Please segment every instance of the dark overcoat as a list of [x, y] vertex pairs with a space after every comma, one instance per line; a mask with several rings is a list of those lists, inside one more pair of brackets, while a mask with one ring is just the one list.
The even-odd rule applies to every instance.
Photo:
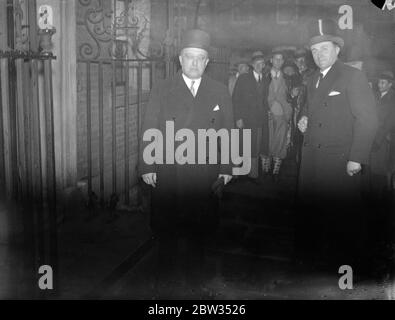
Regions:
[[394, 161], [394, 157], [390, 153], [390, 144], [386, 137], [391, 136], [394, 138], [393, 134], [395, 131], [395, 91], [391, 88], [388, 93], [382, 97], [378, 97], [377, 102], [377, 108], [379, 120], [379, 128], [374, 143], [374, 147], [371, 154], [371, 169], [372, 173], [386, 176], [394, 168], [390, 161]]
[[316, 86], [319, 76], [319, 70], [310, 78], [307, 85], [308, 99], [307, 115], [308, 119], [308, 127], [304, 139], [299, 181], [299, 192], [302, 199], [320, 201], [327, 199], [330, 203], [334, 203], [338, 200], [350, 200], [360, 196], [360, 175], [349, 176], [346, 171], [347, 161], [353, 161], [362, 164], [368, 164], [372, 145], [378, 126], [378, 120], [374, 95], [363, 72], [337, 61], [332, 67], [321, 82], [317, 90]]
[[[264, 76], [260, 85], [257, 83], [252, 70], [249, 73], [243, 74], [238, 77], [233, 93], [232, 97], [234, 112], [234, 117], [236, 121], [242, 119], [244, 123], [244, 129], [252, 129], [252, 140], [251, 144], [252, 156], [255, 157], [260, 154], [268, 155], [269, 151], [269, 138], [268, 115], [268, 103], [267, 99], [269, 86], [270, 82], [268, 78]], [[257, 127], [262, 129], [261, 143], [258, 149], [256, 142]]]
[[[147, 130], [155, 128], [162, 132], [165, 145], [166, 121], [174, 122], [175, 132], [181, 129], [189, 129], [194, 132], [196, 139], [195, 159], [198, 160], [197, 135], [199, 129], [233, 129], [233, 115], [231, 98], [226, 86], [204, 75], [197, 93], [196, 98], [192, 95], [183, 78], [181, 71], [173, 78], [165, 80], [157, 84], [152, 91], [143, 116], [141, 136], [141, 155], [146, 146], [151, 143], [142, 141], [143, 134]], [[152, 193], [152, 209], [151, 224], [154, 229], [167, 231], [177, 228], [184, 228], [186, 223], [191, 225], [198, 224], [212, 213], [216, 201], [213, 197], [211, 188], [217, 179], [219, 174], [232, 174], [232, 165], [221, 165], [218, 156], [218, 164], [191, 164], [181, 165], [177, 163], [177, 158], [174, 164], [156, 164], [148, 165], [142, 157], [140, 161], [140, 174], [157, 173], [157, 184]], [[175, 150], [183, 142], [175, 142]], [[166, 144], [163, 151], [166, 156]]]

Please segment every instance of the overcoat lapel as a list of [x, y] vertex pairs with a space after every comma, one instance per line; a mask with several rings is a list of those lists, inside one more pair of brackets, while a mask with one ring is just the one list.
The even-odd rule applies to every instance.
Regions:
[[311, 105], [315, 107], [320, 103], [324, 101], [330, 92], [330, 91], [333, 87], [334, 82], [335, 82], [338, 77], [340, 71], [339, 66], [340, 62], [338, 61], [337, 61], [322, 80], [318, 88], [315, 88], [315, 86], [318, 81], [319, 76], [319, 72], [317, 72], [315, 76], [313, 78], [314, 80], [312, 84], [313, 88], [313, 94], [311, 102]]
[[169, 96], [170, 98], [168, 114], [173, 118], [167, 120], [173, 120], [177, 129], [185, 128], [191, 117], [191, 113], [193, 112], [194, 98], [191, 93], [184, 80], [181, 72], [178, 72], [176, 76], [176, 80], [173, 85]]
[[[251, 71], [248, 73], [249, 85], [253, 87], [254, 87], [258, 94], [259, 92], [259, 83], [256, 81], [253, 71]], [[263, 82], [263, 79], [262, 80]]]

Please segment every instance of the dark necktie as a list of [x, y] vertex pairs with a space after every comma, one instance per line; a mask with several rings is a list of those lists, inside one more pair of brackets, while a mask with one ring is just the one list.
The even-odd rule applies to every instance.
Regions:
[[193, 96], [195, 97], [196, 95], [196, 91], [194, 87], [195, 83], [195, 81], [192, 81], [191, 84], [190, 90]]
[[320, 72], [319, 78], [316, 85], [316, 89], [317, 87], [318, 89], [323, 79], [324, 75]]

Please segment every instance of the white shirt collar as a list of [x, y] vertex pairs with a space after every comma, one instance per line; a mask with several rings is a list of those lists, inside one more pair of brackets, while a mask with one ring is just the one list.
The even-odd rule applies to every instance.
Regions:
[[256, 82], [257, 81], [258, 83], [259, 79], [259, 75], [260, 76], [262, 80], [263, 78], [263, 74], [258, 74], [254, 69], [253, 72]]
[[276, 79], [280, 78], [282, 75], [282, 74], [281, 70], [278, 70], [274, 68], [271, 69], [271, 73], [273, 80], [274, 78]]
[[194, 86], [196, 94], [197, 93], [201, 83], [202, 79], [203, 78], [201, 78], [194, 80], [191, 79], [189, 78], [183, 74], [182, 75], [182, 76], [189, 90], [191, 88], [192, 82], [193, 81], [194, 81]]
[[323, 75], [324, 78], [328, 72], [329, 72], [332, 67], [331, 65], [330, 67], [329, 67], [323, 71], [320, 71]]

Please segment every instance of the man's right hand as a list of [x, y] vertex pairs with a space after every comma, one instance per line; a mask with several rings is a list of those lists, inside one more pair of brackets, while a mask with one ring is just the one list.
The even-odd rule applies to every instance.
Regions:
[[298, 127], [301, 132], [304, 133], [307, 131], [308, 122], [308, 118], [307, 116], [303, 116], [298, 123]]
[[238, 129], [243, 129], [244, 127], [244, 123], [242, 119], [238, 119], [240, 120], [236, 121], [236, 125]]
[[150, 173], [142, 175], [142, 177], [143, 181], [148, 185], [150, 185], [155, 188], [156, 187], [157, 179], [157, 174], [155, 173]]

